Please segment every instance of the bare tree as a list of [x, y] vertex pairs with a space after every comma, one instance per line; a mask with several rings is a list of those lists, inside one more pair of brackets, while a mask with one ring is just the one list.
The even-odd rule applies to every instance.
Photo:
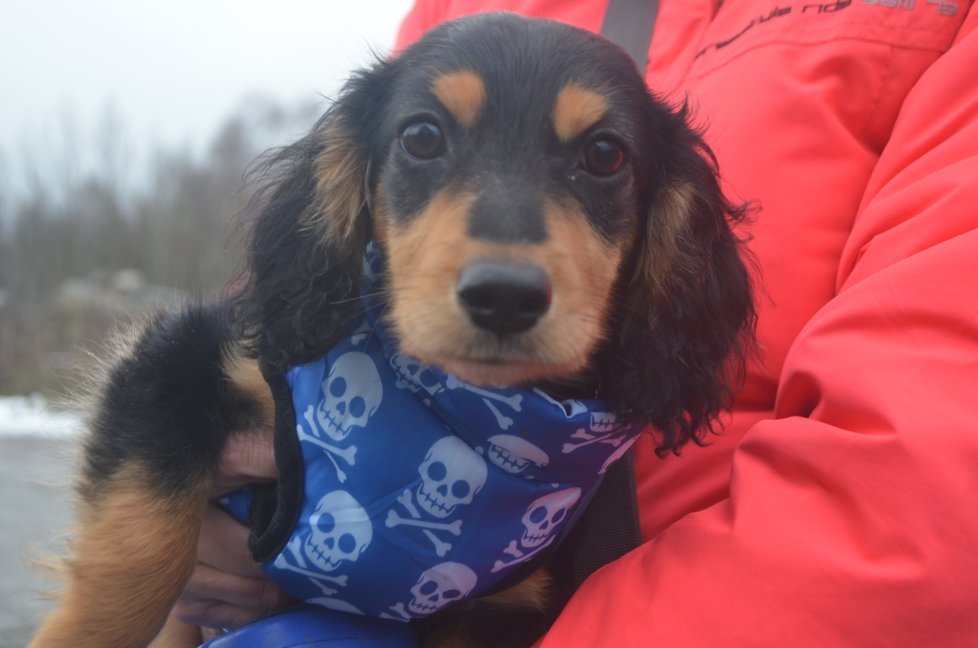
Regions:
[[[52, 380], [70, 349], [82, 340], [99, 338], [110, 320], [156, 304], [174, 291], [216, 292], [226, 284], [238, 262], [237, 239], [231, 235], [235, 221], [250, 195], [243, 183], [245, 170], [262, 149], [293, 139], [310, 126], [321, 106], [314, 104], [285, 109], [267, 100], [251, 97], [220, 125], [208, 146], [198, 153], [186, 148], [153, 150], [145, 170], [133, 170], [136, 157], [123, 119], [113, 104], [106, 104], [90, 137], [83, 137], [74, 116], [67, 114], [43, 142], [25, 142], [18, 162], [24, 174], [24, 191], [11, 198], [0, 176], [0, 289], [8, 296], [0, 304], [0, 393], [57, 387], [60, 381]], [[117, 281], [123, 269], [126, 277], [144, 276], [144, 285]]]

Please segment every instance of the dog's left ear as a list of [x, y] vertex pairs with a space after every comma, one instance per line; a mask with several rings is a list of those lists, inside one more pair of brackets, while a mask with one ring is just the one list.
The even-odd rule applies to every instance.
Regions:
[[670, 115], [653, 150], [671, 152], [671, 157], [661, 164], [657, 193], [649, 198], [651, 206], [644, 216], [630, 263], [621, 279], [623, 306], [619, 315], [622, 334], [615, 342], [618, 367], [626, 368], [609, 377], [611, 398], [617, 412], [631, 412], [636, 420], [649, 420], [660, 432], [658, 452], [677, 451], [690, 439], [700, 443], [722, 410], [730, 406], [733, 393], [742, 377], [753, 337], [755, 315], [750, 277], [745, 262], [745, 252], [731, 228], [744, 219], [748, 208], [731, 204], [721, 193], [715, 159], [698, 134], [688, 126], [685, 108]]
[[338, 98], [305, 138], [272, 154], [258, 169], [259, 185], [250, 208], [252, 221], [247, 246], [246, 268], [240, 292], [233, 297], [235, 318], [243, 341], [252, 353], [278, 368], [310, 361], [335, 344], [354, 322], [365, 246], [371, 232], [371, 216], [369, 207], [371, 142], [370, 134], [376, 130], [373, 123], [383, 103], [388, 64], [381, 62], [352, 76]]

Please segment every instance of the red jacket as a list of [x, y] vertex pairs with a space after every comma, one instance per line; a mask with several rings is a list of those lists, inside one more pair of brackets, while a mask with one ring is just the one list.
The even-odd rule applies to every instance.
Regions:
[[[649, 443], [640, 447], [637, 468], [645, 545], [600, 571], [585, 583], [543, 642], [543, 646], [978, 646], [978, 10], [967, 0], [738, 0], [661, 0], [650, 52], [648, 85], [677, 100], [688, 93], [718, 159], [730, 195], [758, 201], [762, 208], [750, 230], [760, 267], [759, 335], [762, 348], [724, 433], [707, 448], [688, 447], [680, 458], [656, 459]], [[606, 3], [545, 0], [420, 0], [403, 24], [399, 43], [404, 46], [437, 22], [481, 9], [510, 9], [598, 30]]]

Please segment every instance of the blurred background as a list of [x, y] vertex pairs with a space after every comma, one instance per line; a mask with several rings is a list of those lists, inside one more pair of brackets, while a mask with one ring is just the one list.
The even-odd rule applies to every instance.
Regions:
[[107, 334], [126, 321], [189, 296], [216, 293], [231, 279], [239, 261], [235, 219], [251, 193], [242, 180], [246, 169], [262, 151], [301, 137], [334, 98], [350, 71], [388, 53], [410, 0], [374, 0], [357, 3], [169, 0], [163, 4], [106, 0], [35, 0], [0, 4], [0, 648], [23, 646], [47, 602], [38, 592], [51, 586], [31, 561], [58, 547], [71, 518], [70, 481], [81, 416], [68, 405], [93, 358], [102, 355]]

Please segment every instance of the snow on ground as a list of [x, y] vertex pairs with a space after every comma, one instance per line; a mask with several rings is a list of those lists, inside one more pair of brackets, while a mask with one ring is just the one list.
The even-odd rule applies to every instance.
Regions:
[[0, 397], [0, 436], [30, 436], [42, 438], [60, 438], [78, 435], [82, 429], [82, 421], [78, 413], [55, 408], [41, 396], [36, 394], [27, 396]]

